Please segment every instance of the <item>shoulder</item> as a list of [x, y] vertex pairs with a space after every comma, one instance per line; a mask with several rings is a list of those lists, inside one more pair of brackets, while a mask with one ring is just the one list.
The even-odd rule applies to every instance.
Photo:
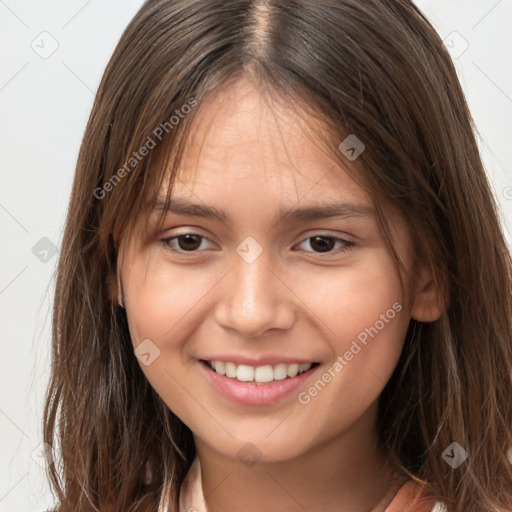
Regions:
[[423, 497], [423, 486], [411, 480], [407, 480], [400, 488], [392, 501], [385, 510], [385, 512], [446, 512], [446, 509], [442, 503], [434, 501], [430, 498]]

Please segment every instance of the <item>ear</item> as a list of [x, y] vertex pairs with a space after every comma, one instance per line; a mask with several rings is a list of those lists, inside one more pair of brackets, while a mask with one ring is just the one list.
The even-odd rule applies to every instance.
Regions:
[[108, 290], [109, 296], [113, 303], [116, 304], [122, 308], [124, 308], [124, 295], [121, 281], [120, 268], [123, 252], [123, 246], [121, 246], [118, 251], [116, 265], [116, 270], [110, 273], [107, 278]]
[[117, 301], [117, 293], [116, 280], [114, 275], [113, 274], [109, 274], [107, 278], [107, 282], [109, 298], [113, 301]]
[[110, 274], [107, 279], [107, 283], [108, 287], [109, 297], [112, 301], [114, 303], [121, 307], [125, 307], [122, 300], [122, 292], [120, 284], [117, 280], [117, 276]]
[[435, 278], [433, 272], [422, 266], [416, 286], [411, 314], [414, 319], [421, 322], [432, 322], [438, 320], [449, 305], [449, 293], [446, 281], [438, 282]]

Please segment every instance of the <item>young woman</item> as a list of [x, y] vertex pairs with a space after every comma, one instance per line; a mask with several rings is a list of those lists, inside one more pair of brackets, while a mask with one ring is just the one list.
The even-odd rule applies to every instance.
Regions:
[[512, 351], [511, 262], [494, 200], [477, 149], [470, 114], [449, 55], [431, 25], [411, 2], [403, 0], [260, 1], [256, 0], [148, 0], [126, 29], [104, 74], [81, 147], [59, 262], [54, 307], [52, 375], [44, 414], [44, 438], [58, 453], [48, 472], [60, 512], [157, 512], [231, 511], [484, 512], [512, 510]]

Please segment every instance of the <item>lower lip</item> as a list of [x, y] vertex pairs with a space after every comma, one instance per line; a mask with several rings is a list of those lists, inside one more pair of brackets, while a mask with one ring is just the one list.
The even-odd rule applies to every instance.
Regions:
[[199, 361], [199, 365], [201, 370], [219, 393], [235, 402], [246, 405], [269, 405], [277, 402], [296, 393], [313, 374], [319, 366], [318, 365], [295, 377], [269, 383], [259, 384], [252, 382], [243, 382], [223, 376], [215, 372], [209, 365]]

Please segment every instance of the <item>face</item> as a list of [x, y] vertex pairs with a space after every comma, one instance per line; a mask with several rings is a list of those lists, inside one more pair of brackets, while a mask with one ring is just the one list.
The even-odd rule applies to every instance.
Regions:
[[[402, 294], [399, 277], [378, 228], [369, 198], [303, 129], [304, 121], [289, 107], [267, 104], [247, 81], [241, 81], [201, 104], [173, 194], [174, 209], [166, 212], [164, 227], [144, 246], [136, 235], [123, 244], [121, 278], [130, 332], [143, 373], [164, 401], [201, 441], [225, 456], [234, 457], [246, 443], [253, 443], [265, 460], [286, 460], [339, 437], [373, 407], [397, 363], [412, 310]], [[395, 214], [391, 223], [397, 251], [407, 265], [411, 258], [405, 221]], [[328, 205], [337, 205], [330, 213], [312, 214]], [[160, 210], [153, 213], [155, 224]]]

